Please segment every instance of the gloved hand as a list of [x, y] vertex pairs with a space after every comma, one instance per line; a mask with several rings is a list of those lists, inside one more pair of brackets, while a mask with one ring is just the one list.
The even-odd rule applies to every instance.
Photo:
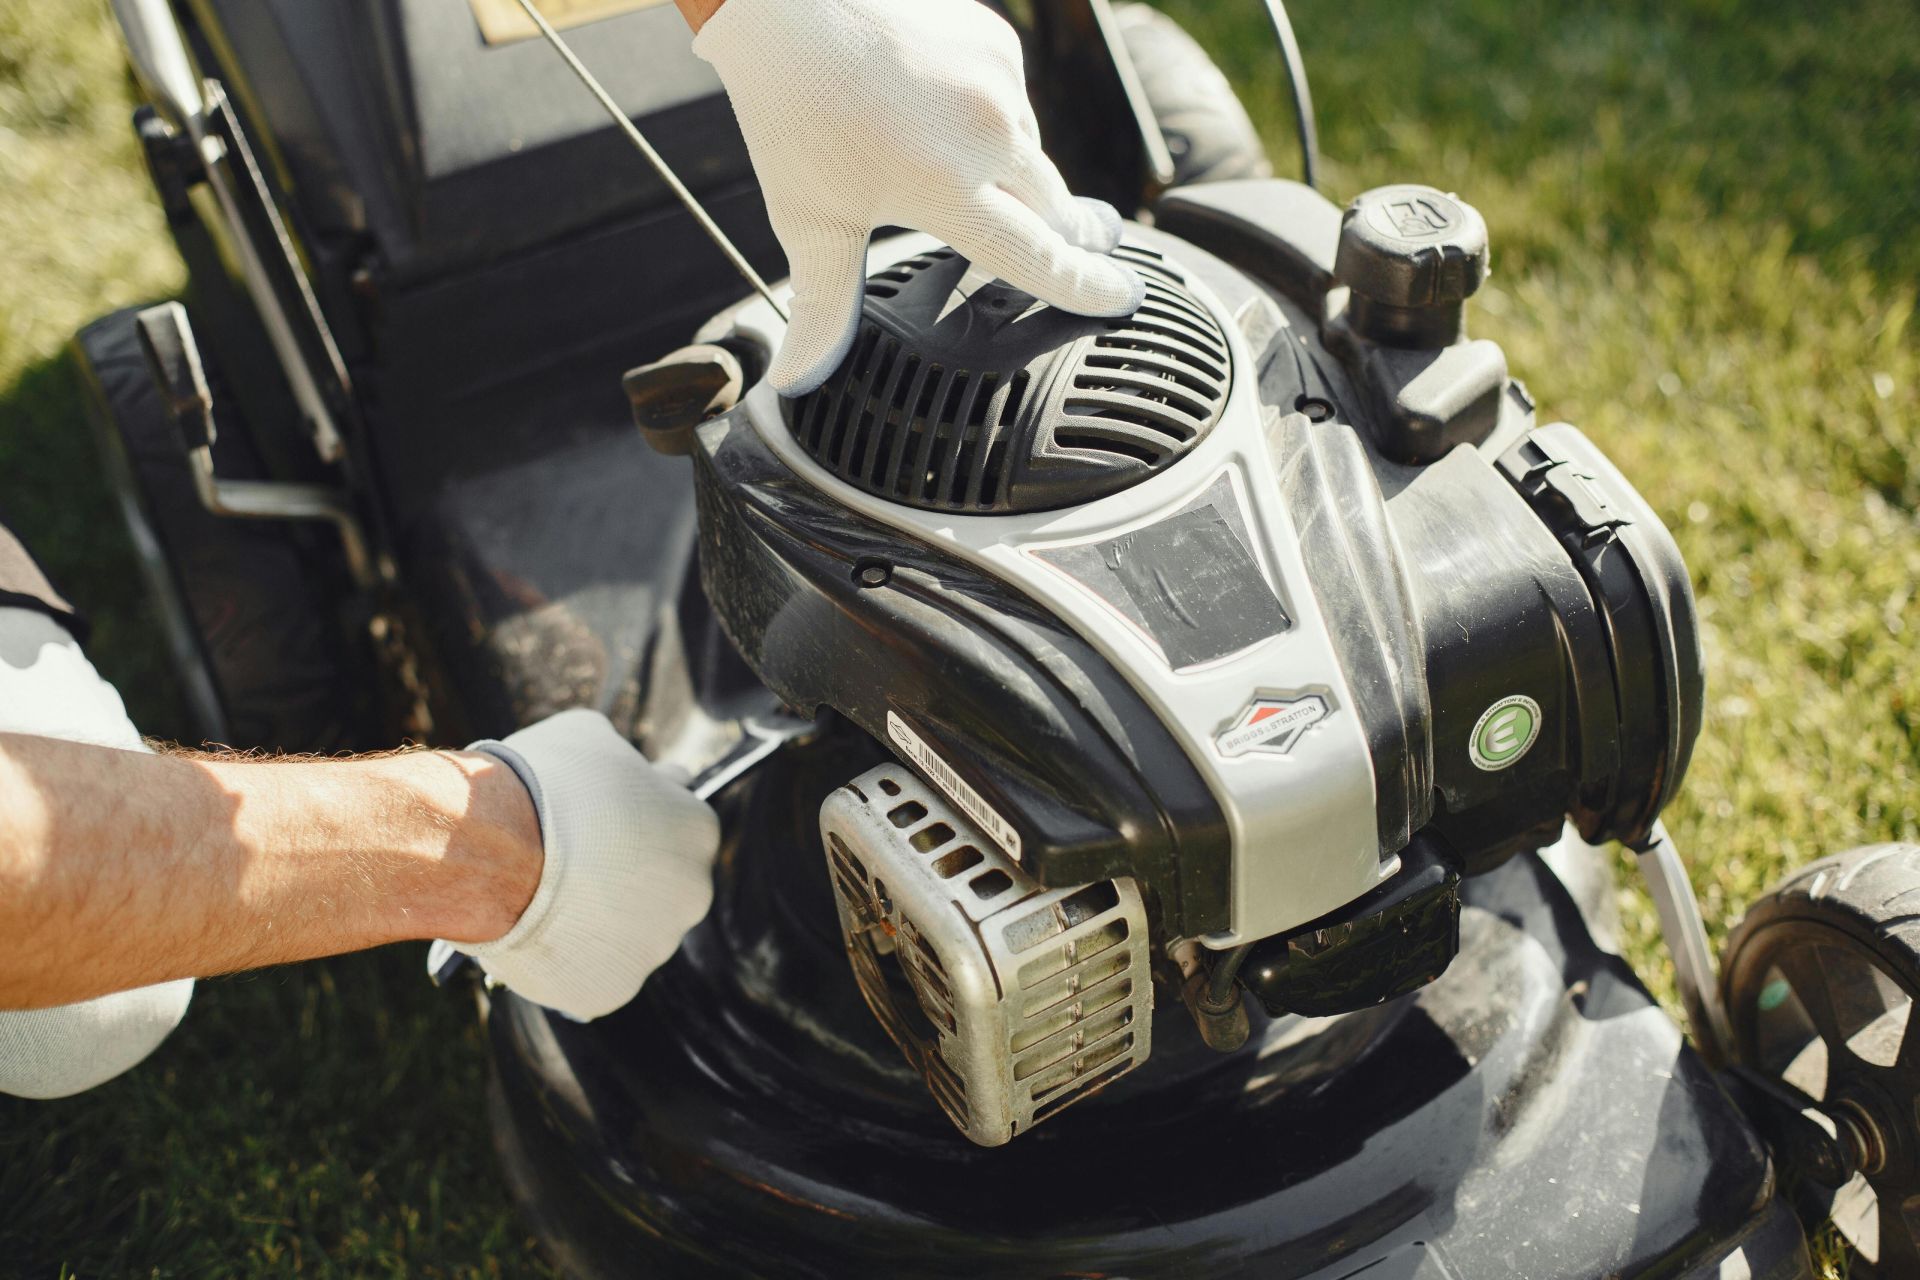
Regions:
[[562, 713], [498, 742], [478, 742], [469, 749], [489, 753], [509, 765], [528, 788], [538, 814], [545, 855], [541, 879], [528, 907], [508, 934], [489, 944], [458, 946], [477, 960], [488, 975], [524, 997], [583, 1021], [609, 1014], [632, 1000], [648, 976], [673, 956], [684, 934], [705, 917], [712, 901], [712, 867], [719, 841], [718, 819], [706, 804], [655, 770], [600, 714], [576, 709]]
[[793, 276], [792, 322], [769, 378], [781, 393], [794, 396], [818, 387], [844, 358], [856, 334], [862, 304], [868, 236], [879, 225], [900, 225], [928, 232], [1001, 279], [1053, 306], [1092, 317], [1130, 315], [1144, 299], [1144, 284], [1133, 270], [1107, 256], [1119, 241], [1122, 220], [1109, 205], [1075, 199], [1043, 150], [1026, 88], [1019, 40], [1008, 23], [975, 0], [725, 0], [693, 41], [696, 53], [715, 66], [728, 90]]

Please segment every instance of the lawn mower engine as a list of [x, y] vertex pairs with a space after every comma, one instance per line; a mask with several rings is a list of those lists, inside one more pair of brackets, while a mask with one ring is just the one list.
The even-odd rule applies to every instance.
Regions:
[[[1183, 1000], [1206, 1044], [1233, 1051], [1250, 1035], [1243, 989], [1271, 1014], [1343, 1014], [1413, 991], [1446, 971], [1460, 946], [1460, 881], [1555, 840], [1569, 818], [1587, 841], [1643, 841], [1682, 777], [1700, 721], [1703, 673], [1688, 578], [1671, 536], [1616, 467], [1574, 426], [1538, 426], [1497, 345], [1464, 336], [1463, 309], [1488, 272], [1487, 229], [1471, 206], [1425, 186], [1378, 189], [1341, 212], [1295, 183], [1245, 181], [1178, 190], [1116, 252], [1147, 281], [1146, 304], [1125, 319], [1084, 319], [1047, 308], [923, 237], [880, 244], [854, 349], [823, 388], [788, 401], [763, 384], [689, 440], [696, 459], [704, 585], [723, 627], [756, 675], [791, 708], [839, 713], [895, 757], [833, 791], [819, 818], [845, 948], [866, 1001], [953, 1123], [977, 1144], [1001, 1145], [1148, 1060], [1155, 998]], [[759, 302], [734, 311], [675, 362], [762, 363], [781, 337], [774, 311]]]
[[[1661, 523], [1579, 430], [1540, 424], [1497, 345], [1467, 337], [1463, 313], [1488, 271], [1486, 228], [1468, 205], [1428, 187], [1384, 188], [1341, 210], [1313, 191], [1314, 117], [1283, 5], [1267, 3], [1293, 91], [1308, 185], [1274, 180], [1246, 112], [1198, 44], [1151, 6], [1072, 0], [1018, 6], [1043, 140], [1073, 187], [1142, 213], [1117, 252], [1146, 281], [1146, 304], [1113, 321], [1051, 311], [922, 235], [877, 241], [853, 348], [821, 389], [784, 401], [760, 377], [786, 331], [777, 289], [714, 317], [681, 352], [627, 375], [636, 422], [665, 458], [632, 437], [611, 384], [632, 355], [660, 351], [739, 293], [665, 176], [635, 182], [614, 162], [623, 144], [549, 51], [510, 30], [516, 6], [409, 0], [377, 4], [116, 2], [145, 97], [139, 135], [190, 270], [212, 389], [144, 377], [138, 331], [196, 346], [179, 307], [105, 318], [80, 340], [108, 459], [206, 737], [310, 750], [391, 739], [431, 715], [443, 740], [503, 735], [566, 706], [599, 707], [662, 768], [682, 770], [721, 819], [712, 910], [625, 1008], [586, 1024], [481, 983], [494, 1138], [525, 1219], [567, 1275], [1374, 1280], [1588, 1280], [1597, 1274], [1805, 1280], [1806, 1238], [1776, 1184], [1861, 1170], [1880, 1205], [1909, 1203], [1911, 1093], [1848, 1070], [1859, 1029], [1776, 973], [1877, 921], [1896, 973], [1913, 972], [1896, 863], [1875, 849], [1784, 893], [1736, 943], [1724, 1009], [1682, 866], [1655, 820], [1678, 786], [1700, 723], [1700, 655], [1686, 573]], [[566, 16], [619, 117], [658, 136], [715, 223], [768, 276], [781, 258], [726, 101], [669, 7], [646, 0]], [[1612, 946], [1607, 838], [1636, 844], [1702, 1048], [1740, 1060], [1716, 1074]], [[1836, 1049], [1823, 1110], [1776, 1086], [1794, 1080], [1771, 1023], [1801, 1010]]]

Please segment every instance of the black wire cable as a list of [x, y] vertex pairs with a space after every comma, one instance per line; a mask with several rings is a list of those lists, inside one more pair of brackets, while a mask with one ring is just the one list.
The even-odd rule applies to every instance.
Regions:
[[1304, 62], [1283, 0], [1265, 0], [1265, 5], [1283, 56], [1296, 115], [1299, 143], [1302, 154], [1304, 181], [1311, 188], [1317, 190], [1319, 186], [1319, 154], [1316, 118]]
[[1227, 1008], [1233, 992], [1233, 986], [1254, 944], [1244, 942], [1219, 958], [1214, 965], [1206, 993], [1206, 1003], [1209, 1012], [1217, 1012]]

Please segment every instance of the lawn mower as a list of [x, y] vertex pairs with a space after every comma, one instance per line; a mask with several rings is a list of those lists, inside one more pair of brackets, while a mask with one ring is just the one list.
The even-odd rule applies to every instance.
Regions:
[[[1147, 303], [1116, 321], [1053, 312], [924, 234], [878, 234], [855, 348], [821, 389], [787, 401], [761, 379], [784, 330], [782, 263], [726, 103], [670, 7], [645, 0], [530, 6], [475, 0], [115, 0], [143, 98], [134, 125], [191, 280], [187, 302], [102, 318], [78, 338], [104, 451], [201, 734], [234, 745], [313, 751], [501, 735], [567, 706], [595, 707], [716, 806], [725, 832], [713, 913], [626, 1010], [586, 1025], [474, 982], [492, 1054], [491, 1119], [509, 1185], [562, 1268], [583, 1276], [1597, 1277], [1806, 1277], [1808, 1228], [1831, 1219], [1858, 1252], [1857, 1275], [1920, 1277], [1920, 1037], [1906, 1031], [1920, 976], [1920, 848], [1884, 845], [1810, 866], [1752, 907], [1718, 968], [1662, 812], [1682, 783], [1703, 712], [1703, 664], [1688, 573], [1664, 524], [1592, 438], [1539, 416], [1497, 344], [1467, 336], [1467, 311], [1490, 266], [1486, 223], [1459, 195], [1406, 183], [1335, 205], [1315, 189], [1313, 110], [1285, 10], [1268, 3], [1297, 104], [1306, 181], [1274, 178], [1245, 112], [1197, 44], [1147, 5], [1065, 0], [1012, 4], [1046, 145], [1074, 187], [1131, 215], [1118, 255], [1147, 281]], [[1672, 951], [1690, 1042], [1614, 950], [1608, 842], [1634, 851]], [[631, 155], [627, 133], [659, 146], [657, 170]]]

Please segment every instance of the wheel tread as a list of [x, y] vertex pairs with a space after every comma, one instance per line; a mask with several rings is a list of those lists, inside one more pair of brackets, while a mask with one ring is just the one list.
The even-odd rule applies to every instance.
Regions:
[[[1920, 844], [1894, 843], [1860, 848], [1804, 866], [1752, 904], [1729, 938], [1722, 967], [1722, 988], [1734, 1032], [1736, 1057], [1744, 1057], [1757, 1042], [1760, 993], [1774, 964], [1791, 972], [1790, 954], [1828, 945], [1859, 951], [1915, 998], [1920, 1000], [1920, 913], [1907, 908], [1920, 901]], [[1828, 1047], [1830, 1069], [1856, 1078], [1890, 1070], [1861, 1060], [1850, 1039], [1836, 1039], [1829, 1029], [1820, 1032]], [[1900, 1105], [1885, 1123], [1901, 1125], [1895, 1149], [1920, 1149], [1911, 1106]], [[1907, 1280], [1911, 1268], [1880, 1270], [1856, 1261], [1854, 1276]], [[1904, 1181], [1889, 1189], [1874, 1182], [1875, 1195], [1907, 1196], [1912, 1183]], [[1825, 1215], [1825, 1201], [1802, 1209]], [[1822, 1025], [1818, 1011], [1809, 1010], [1816, 1027]], [[1905, 1042], [1900, 1048], [1903, 1062], [1910, 1051]]]
[[1722, 970], [1730, 1010], [1738, 1005], [1731, 990], [1742, 951], [1769, 925], [1795, 920], [1826, 924], [1873, 950], [1914, 990], [1920, 993], [1920, 910], [1901, 909], [1920, 900], [1920, 844], [1891, 843], [1862, 847], [1808, 864], [1787, 877], [1771, 892], [1756, 900], [1729, 935]]

